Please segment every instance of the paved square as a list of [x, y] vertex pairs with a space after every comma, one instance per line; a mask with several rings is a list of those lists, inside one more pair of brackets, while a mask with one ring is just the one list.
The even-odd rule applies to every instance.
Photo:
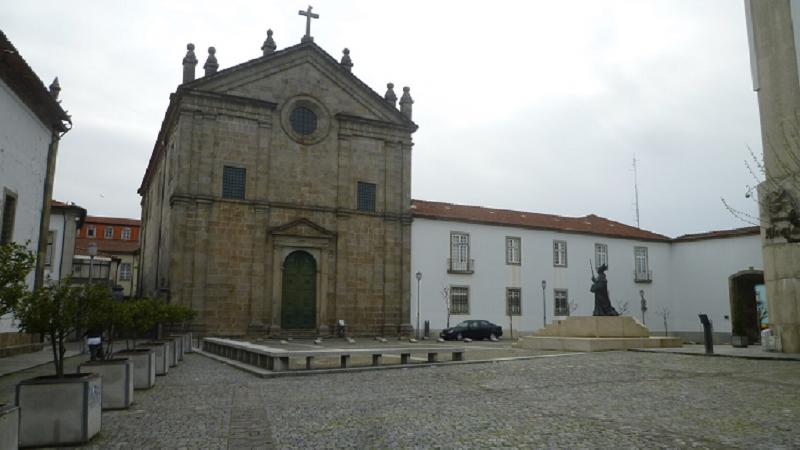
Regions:
[[157, 380], [156, 388], [135, 393], [136, 404], [130, 410], [104, 412], [102, 433], [87, 448], [484, 448], [488, 447], [643, 448], [705, 447], [710, 448], [800, 448], [800, 363], [792, 361], [767, 361], [629, 352], [612, 352], [549, 357], [509, 362], [261, 379], [196, 354], [187, 355], [182, 364]]

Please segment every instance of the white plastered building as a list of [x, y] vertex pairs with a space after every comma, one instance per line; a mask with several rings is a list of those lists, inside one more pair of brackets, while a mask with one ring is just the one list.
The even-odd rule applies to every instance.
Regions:
[[[593, 215], [578, 218], [415, 200], [412, 205], [412, 277], [411, 320], [415, 327], [419, 309], [420, 330], [428, 320], [433, 334], [447, 325], [447, 306], [451, 308], [450, 325], [469, 319], [485, 319], [502, 326], [506, 337], [513, 326], [514, 335], [529, 334], [558, 317], [569, 315], [593, 315], [594, 299], [590, 290], [592, 269], [601, 263], [608, 263], [608, 284], [613, 306], [641, 320], [657, 335], [666, 332], [699, 341], [702, 330], [698, 314], [707, 314], [714, 324], [715, 335], [719, 341], [728, 340], [731, 333], [731, 282], [743, 275], [758, 275], [763, 267], [758, 228], [754, 227], [689, 235], [672, 238]], [[642, 296], [648, 310], [642, 316]], [[422, 274], [418, 287], [416, 272]]]

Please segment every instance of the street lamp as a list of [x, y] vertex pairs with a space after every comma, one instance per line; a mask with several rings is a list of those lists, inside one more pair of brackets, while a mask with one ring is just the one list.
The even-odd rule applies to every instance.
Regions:
[[543, 327], [546, 327], [546, 292], [546, 286], [547, 284], [545, 280], [542, 280], [541, 284], [542, 288], [543, 296]]
[[641, 299], [641, 306], [642, 320], [642, 324], [645, 325], [645, 312], [647, 311], [647, 307], [644, 290], [640, 290], [639, 292]]
[[418, 287], [417, 292], [417, 312], [416, 331], [417, 339], [421, 338], [420, 337], [419, 329], [420, 313], [420, 284], [422, 277], [421, 271], [416, 272], [416, 278]]
[[94, 259], [97, 254], [97, 247], [96, 243], [92, 242], [90, 242], [87, 247], [88, 252], [90, 257], [90, 262], [89, 273], [88, 284], [92, 284], [93, 262]]

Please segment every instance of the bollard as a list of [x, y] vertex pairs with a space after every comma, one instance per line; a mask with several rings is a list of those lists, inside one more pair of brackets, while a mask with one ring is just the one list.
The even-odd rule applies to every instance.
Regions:
[[705, 350], [705, 354], [713, 354], [713, 326], [711, 322], [706, 314], [699, 314], [699, 317], [703, 326], [703, 330]]
[[430, 337], [430, 322], [431, 321], [427, 320], [425, 321], [424, 322], [424, 336], [426, 337]]

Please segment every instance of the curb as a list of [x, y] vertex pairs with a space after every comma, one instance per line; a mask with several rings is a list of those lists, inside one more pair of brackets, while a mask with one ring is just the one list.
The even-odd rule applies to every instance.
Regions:
[[441, 366], [467, 365], [474, 364], [485, 364], [529, 360], [534, 359], [571, 356], [584, 355], [584, 352], [575, 352], [555, 354], [497, 358], [493, 359], [458, 361], [442, 361], [434, 363], [425, 362], [405, 365], [399, 364], [380, 366], [371, 366], [322, 369], [303, 369], [274, 372], [237, 361], [221, 357], [195, 348], [195, 352], [208, 358], [263, 378], [271, 378], [305, 376], [328, 374], [349, 373], [372, 371], [425, 368]]
[[703, 357], [714, 357], [731, 358], [766, 361], [789, 361], [798, 362], [800, 361], [800, 357], [765, 356], [747, 355], [739, 355], [714, 353], [710, 354], [681, 351], [662, 351], [646, 349], [628, 349], [628, 351], [635, 352], [666, 354], [673, 354]]

